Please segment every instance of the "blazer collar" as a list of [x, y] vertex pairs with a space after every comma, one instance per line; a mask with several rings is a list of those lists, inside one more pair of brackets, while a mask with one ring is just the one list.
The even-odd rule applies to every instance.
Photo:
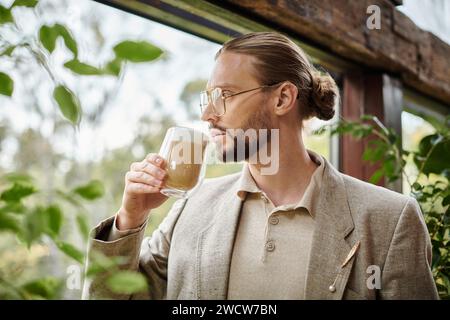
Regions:
[[[357, 237], [352, 232], [354, 227], [342, 174], [333, 167], [324, 157], [324, 175], [320, 191], [320, 195], [315, 216], [315, 229], [311, 249], [305, 292], [306, 299], [341, 299], [353, 264], [354, 258], [341, 269], [342, 264], [357, 241]], [[217, 212], [214, 220], [200, 232], [197, 245], [197, 299], [226, 299], [232, 252], [243, 201], [236, 195], [240, 185], [237, 178], [230, 188], [223, 193], [219, 201], [214, 201], [209, 209]]]
[[217, 212], [214, 220], [205, 228], [199, 234], [197, 246], [197, 259], [196, 263], [197, 269], [197, 299], [211, 299], [224, 300], [227, 296], [228, 280], [232, 254], [233, 247], [243, 201], [236, 195], [239, 185], [239, 179], [236, 179], [232, 186], [222, 194], [222, 196], [211, 204], [210, 210]]
[[358, 241], [358, 236], [354, 231], [354, 222], [352, 217], [343, 176], [340, 172], [331, 165], [327, 160], [323, 158], [325, 163], [324, 175], [317, 208], [314, 233], [311, 248], [305, 291], [305, 299], [341, 299], [355, 259], [353, 258], [344, 266], [342, 266], [345, 261]]

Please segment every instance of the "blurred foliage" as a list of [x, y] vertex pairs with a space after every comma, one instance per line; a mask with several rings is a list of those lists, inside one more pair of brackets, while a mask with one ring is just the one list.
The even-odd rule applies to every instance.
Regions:
[[[38, 131], [29, 129], [22, 134], [23, 143], [16, 157], [18, 171], [5, 173], [0, 170], [0, 236], [9, 241], [7, 235], [13, 235], [18, 248], [27, 248], [29, 256], [37, 250], [43, 253], [39, 256], [47, 255], [45, 248], [55, 248], [75, 261], [81, 266], [85, 258], [84, 250], [68, 241], [64, 229], [70, 228], [71, 221], [75, 221], [81, 238], [86, 242], [89, 232], [88, 211], [84, 205], [105, 196], [104, 183], [96, 179], [63, 190], [53, 185], [53, 178], [48, 175], [59, 155], [55, 154], [51, 145]], [[33, 9], [40, 3], [35, 0], [16, 0], [8, 8], [0, 4], [0, 30], [8, 30], [0, 35], [0, 59], [8, 60], [14, 68], [21, 64], [29, 63], [30, 59], [23, 59], [23, 52], [44, 72], [48, 75], [53, 84], [53, 97], [62, 117], [73, 126], [78, 126], [82, 120], [83, 111], [79, 98], [57, 75], [50, 62], [51, 57], [58, 49], [57, 42], [61, 38], [66, 48], [72, 53], [71, 59], [64, 62], [63, 67], [71, 73], [81, 76], [112, 76], [118, 79], [122, 76], [125, 63], [137, 63], [154, 61], [164, 53], [161, 49], [145, 41], [125, 40], [115, 45], [113, 49], [114, 57], [102, 66], [93, 66], [79, 60], [77, 41], [68, 27], [59, 23], [51, 25], [43, 24], [32, 38], [25, 35], [17, 23], [14, 14], [14, 7], [25, 7], [37, 14]], [[60, 297], [64, 279], [55, 276], [34, 278], [29, 281], [21, 282], [16, 279], [26, 271], [27, 265], [23, 263], [24, 259], [21, 254], [21, 260], [14, 266], [0, 265], [0, 299], [56, 299]], [[106, 281], [115, 292], [128, 292], [142, 289], [144, 284], [138, 273], [131, 272], [125, 273], [117, 272]], [[12, 70], [1, 70], [0, 75], [0, 95], [13, 98], [15, 83], [26, 79], [15, 79], [10, 75]], [[35, 164], [46, 171], [47, 183], [45, 187], [40, 186], [41, 177], [35, 179], [31, 175], [22, 173]], [[10, 135], [7, 122], [0, 125], [0, 142]], [[34, 157], [38, 154], [48, 155], [50, 159], [44, 159], [39, 164]], [[8, 251], [0, 250], [0, 260]], [[60, 125], [59, 119], [54, 119], [56, 128]], [[76, 181], [83, 180], [79, 172]], [[13, 259], [9, 258], [4, 261], [8, 263]], [[38, 107], [35, 111], [42, 115]], [[129, 160], [129, 150], [127, 150], [127, 160]]]
[[[9, 173], [3, 175], [0, 179], [0, 232], [9, 232], [15, 235], [20, 244], [29, 248], [34, 244], [42, 243], [44, 237], [51, 240], [61, 251], [82, 264], [85, 257], [83, 251], [69, 243], [65, 242], [64, 236], [61, 231], [67, 215], [74, 213], [66, 211], [63, 215], [61, 201], [54, 201], [48, 203], [35, 183], [33, 178], [25, 174]], [[46, 299], [55, 298], [61, 286], [62, 280], [52, 277], [47, 277], [17, 286], [10, 283], [6, 275], [0, 274], [0, 298], [41, 298]], [[98, 189], [97, 182], [92, 182], [68, 191], [59, 191], [61, 198], [74, 204], [74, 211], [80, 210], [80, 204], [84, 201], [94, 200], [104, 195]], [[80, 227], [80, 231], [83, 235], [85, 230]]]
[[[124, 146], [110, 150], [95, 160], [82, 161], [74, 154], [78, 151], [75, 136], [81, 131], [80, 124], [95, 129], [101, 126], [124, 78], [129, 64], [158, 60], [162, 64], [168, 53], [145, 41], [125, 40], [107, 47], [108, 40], [118, 38], [116, 34], [102, 32], [104, 25], [97, 17], [83, 14], [83, 30], [87, 37], [78, 39], [69, 27], [50, 18], [63, 16], [71, 27], [67, 1], [15, 1], [11, 7], [0, 6], [0, 30], [6, 30], [0, 34], [0, 62], [6, 62], [0, 65], [0, 99], [13, 99], [25, 91], [24, 99], [10, 100], [22, 104], [13, 107], [24, 108], [30, 118], [36, 118], [44, 124], [49, 118], [54, 126], [50, 134], [38, 127], [28, 127], [17, 133], [6, 119], [0, 121], [0, 150], [13, 140], [19, 146], [12, 156], [12, 170], [5, 171], [0, 163], [0, 194], [4, 193], [0, 213], [0, 299], [44, 299], [79, 298], [79, 289], [68, 288], [71, 267], [83, 267], [84, 249], [91, 227], [100, 220], [112, 215], [120, 206], [123, 193], [125, 174], [132, 162], [141, 160], [148, 153], [158, 151], [167, 129], [175, 124], [183, 112], [189, 120], [199, 119], [198, 92], [205, 88], [206, 80], [199, 77], [187, 82], [178, 98], [183, 108], [177, 109], [175, 115], [158, 100], [164, 97], [155, 93], [149, 106], [150, 116], [143, 113], [133, 131], [134, 140]], [[126, 262], [124, 257], [109, 258], [97, 253], [93, 258], [90, 270], [86, 270], [88, 277], [101, 277], [107, 274], [116, 276], [109, 280], [105, 279], [114, 293], [127, 293], [143, 291], [143, 277], [136, 273], [122, 272], [120, 265]], [[22, 4], [24, 10], [37, 16], [38, 24], [32, 35], [24, 35], [20, 27], [29, 22], [19, 20], [20, 15], [13, 8]], [[175, 200], [171, 198], [153, 212], [146, 231], [148, 236], [155, 230], [167, 213]], [[240, 171], [242, 163], [209, 165], [205, 176], [209, 178]], [[103, 49], [111, 53], [104, 63], [88, 63], [83, 57], [99, 56]], [[48, 111], [39, 91], [41, 84], [55, 106], [54, 113]], [[56, 144], [63, 143], [74, 147], [67, 153], [62, 153]], [[103, 82], [112, 81], [115, 86], [108, 92]], [[90, 141], [95, 146], [100, 139], [93, 134]], [[96, 35], [93, 41], [87, 41], [90, 30]], [[89, 56], [82, 55], [87, 46]], [[322, 143], [317, 139], [316, 146], [323, 147]], [[52, 88], [47, 90], [46, 79]], [[45, 17], [38, 17], [39, 13], [46, 13]], [[61, 64], [59, 57], [65, 57]]]
[[[24, 48], [49, 76], [54, 83], [53, 97], [64, 117], [75, 125], [80, 122], [82, 111], [80, 103], [73, 91], [58, 78], [50, 66], [49, 59], [55, 50], [57, 41], [60, 37], [73, 55], [72, 59], [64, 63], [65, 68], [76, 74], [85, 76], [96, 75], [106, 75], [119, 76], [123, 65], [126, 61], [135, 63], [152, 61], [160, 57], [163, 53], [161, 49], [145, 41], [137, 41], [125, 40], [115, 45], [113, 49], [115, 55], [113, 59], [101, 67], [93, 66], [78, 60], [78, 45], [71, 32], [66, 26], [58, 23], [51, 25], [42, 25], [36, 36], [31, 38], [23, 36], [21, 30], [15, 22], [13, 13], [13, 9], [18, 6], [25, 6], [31, 9], [38, 5], [38, 1], [15, 0], [9, 9], [0, 5], [0, 27], [12, 29], [13, 33], [8, 38], [0, 37], [0, 55], [9, 59], [14, 59], [17, 48]], [[14, 81], [12, 77], [0, 70], [0, 94], [12, 97], [14, 89]]]
[[[128, 270], [127, 270], [126, 266], [128, 262], [128, 257], [120, 256], [107, 256], [98, 251], [92, 251], [89, 256], [90, 260], [89, 268], [86, 272], [86, 276], [94, 281], [104, 282], [113, 294], [122, 294], [129, 295], [139, 293], [143, 293], [147, 290], [149, 290], [145, 277], [140, 273]], [[109, 297], [102, 297], [108, 300]]]
[[184, 103], [189, 119], [198, 119], [199, 105], [199, 100], [198, 96], [200, 92], [206, 89], [207, 81], [206, 79], [195, 79], [185, 84], [185, 85], [180, 96], [180, 100]]
[[[400, 138], [393, 130], [384, 126], [377, 117], [369, 115], [363, 115], [359, 121], [351, 122], [343, 120], [331, 126], [324, 126], [316, 131], [316, 135], [328, 131], [333, 135], [338, 134], [349, 134], [357, 139], [368, 138], [368, 144], [363, 155], [363, 159], [379, 166], [371, 177], [369, 182], [376, 183], [383, 177], [389, 182], [393, 182], [403, 177], [407, 182], [411, 191], [411, 196], [416, 198], [420, 206], [428, 228], [433, 248], [432, 271], [441, 299], [450, 299], [450, 190], [449, 186], [450, 172], [450, 115], [442, 119], [437, 119], [424, 115], [420, 116], [435, 128], [435, 133], [427, 135], [420, 140], [417, 150], [402, 150]], [[406, 173], [405, 168], [409, 158], [416, 167], [417, 174], [413, 176]]]

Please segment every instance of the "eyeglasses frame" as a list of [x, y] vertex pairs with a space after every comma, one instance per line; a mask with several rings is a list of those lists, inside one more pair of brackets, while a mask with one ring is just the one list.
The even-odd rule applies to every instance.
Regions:
[[[223, 113], [219, 115], [216, 111], [214, 105], [210, 100], [211, 100], [211, 92], [216, 89], [218, 88], [223, 89], [219, 87], [213, 88], [203, 91], [199, 94], [204, 94], [206, 93], [208, 97], [208, 103], [205, 107], [200, 104], [201, 115], [202, 114], [203, 114], [206, 109], [206, 108], [211, 102], [213, 108], [214, 114], [215, 116], [219, 117], [223, 116], [226, 112], [226, 99], [239, 95], [253, 91], [264, 88], [267, 88], [275, 86], [280, 84], [284, 82], [284, 81], [269, 85], [264, 85], [254, 88], [230, 94], [226, 94], [222, 92], [221, 98], [223, 101], [224, 111]], [[203, 110], [204, 107], [205, 109]]]

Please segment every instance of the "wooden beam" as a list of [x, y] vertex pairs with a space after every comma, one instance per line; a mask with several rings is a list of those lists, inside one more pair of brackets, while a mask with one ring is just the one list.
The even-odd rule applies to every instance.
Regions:
[[[343, 78], [343, 92], [341, 112], [341, 116], [348, 121], [357, 121], [364, 112], [364, 80], [362, 74], [358, 73], [351, 74], [346, 74]], [[365, 174], [364, 165], [361, 158], [363, 153], [364, 147], [363, 141], [355, 139], [349, 135], [340, 136], [340, 158], [339, 162], [340, 166], [340, 171], [356, 178], [367, 181], [368, 179]]]
[[[283, 33], [280, 28], [274, 29], [253, 19], [242, 15], [238, 12], [233, 12], [227, 9], [224, 3], [215, 4], [205, 0], [96, 0], [96, 1], [164, 24], [220, 44], [228, 40], [241, 34], [258, 31], [275, 31]], [[304, 50], [314, 63], [319, 64], [331, 71], [351, 70], [360, 68], [355, 64], [349, 62], [351, 61], [339, 57], [333, 54], [313, 45], [307, 41], [291, 36], [292, 40]]]
[[[343, 76], [342, 116], [345, 120], [352, 121], [357, 121], [364, 114], [370, 114], [375, 116], [386, 126], [394, 129], [401, 139], [401, 116], [403, 101], [402, 89], [399, 80], [386, 75], [375, 73], [348, 73]], [[340, 156], [341, 171], [352, 176], [368, 182], [370, 178], [381, 165], [373, 165], [361, 159], [364, 151], [368, 146], [370, 141], [378, 138], [374, 136], [370, 136], [364, 139], [358, 140], [346, 135], [341, 137], [340, 144], [341, 149]], [[387, 182], [383, 177], [377, 184], [402, 193], [402, 181], [400, 179], [393, 183]]]
[[[450, 46], [432, 34], [419, 28], [407, 17], [395, 8], [391, 1], [385, 0], [363, 0], [359, 1], [329, 0], [318, 1], [304, 0], [261, 0], [257, 1], [249, 0], [207, 0], [212, 3], [249, 18], [269, 25], [273, 28], [288, 30], [294, 35], [314, 42], [317, 46], [334, 53], [344, 58], [352, 60], [363, 66], [377, 69], [385, 73], [393, 74], [405, 84], [424, 94], [440, 101], [450, 108]], [[380, 8], [381, 16], [381, 29], [368, 30], [366, 23], [368, 16], [367, 7], [372, 4], [376, 5]]]

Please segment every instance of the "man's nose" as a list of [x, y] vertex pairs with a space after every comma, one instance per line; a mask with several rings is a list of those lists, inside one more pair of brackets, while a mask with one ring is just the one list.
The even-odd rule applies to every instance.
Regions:
[[201, 120], [203, 121], [214, 122], [212, 123], [217, 122], [218, 118], [214, 113], [211, 103], [209, 103], [204, 110], [201, 115]]

